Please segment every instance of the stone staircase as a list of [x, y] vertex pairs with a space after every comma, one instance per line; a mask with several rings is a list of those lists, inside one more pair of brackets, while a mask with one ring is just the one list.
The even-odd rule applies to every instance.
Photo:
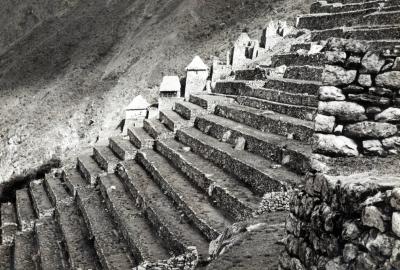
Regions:
[[[209, 243], [223, 233], [228, 226], [266, 212], [271, 227], [279, 229], [275, 235], [282, 234], [288, 205], [287, 196], [291, 190], [301, 184], [311, 165], [311, 139], [314, 132], [313, 119], [317, 111], [320, 81], [324, 65], [346, 61], [346, 56], [339, 53], [308, 53], [316, 43], [331, 37], [355, 38], [369, 41], [377, 46], [399, 43], [399, 1], [385, 1], [341, 0], [341, 2], [321, 1], [312, 5], [311, 14], [298, 18], [297, 27], [311, 30], [311, 42], [293, 45], [290, 52], [273, 56], [272, 61], [274, 66], [287, 65], [286, 70], [282, 77], [267, 77], [263, 79], [218, 81], [212, 94], [191, 95], [189, 100], [176, 102], [173, 110], [160, 111], [159, 119], [145, 119], [142, 128], [128, 128], [128, 137], [111, 137], [108, 145], [95, 146], [92, 154], [78, 156], [76, 167], [52, 172], [17, 191], [15, 202], [1, 204], [1, 222], [0, 269], [130, 269], [146, 262], [159, 262], [197, 250], [199, 266], [207, 265], [209, 258]], [[276, 257], [276, 262], [271, 263], [270, 258], [258, 258], [257, 265], [263, 260], [273, 269], [278, 268], [278, 256], [283, 248], [274, 241], [270, 241], [267, 248], [269, 257]], [[249, 259], [247, 269], [256, 269]]]
[[[193, 246], [197, 248], [200, 264], [207, 262], [209, 242], [217, 238], [230, 224], [255, 216], [265, 210], [262, 206], [263, 195], [285, 193], [302, 182], [302, 175], [308, 170], [310, 150], [307, 134], [311, 129], [310, 121], [301, 119], [307, 117], [301, 106], [287, 104], [298, 109], [298, 114], [288, 110], [286, 114], [274, 105], [268, 111], [246, 103], [240, 104], [240, 96], [218, 94], [192, 96], [189, 102], [178, 102], [174, 110], [160, 111], [160, 119], [146, 119], [143, 128], [132, 128], [128, 130], [129, 138], [121, 137], [110, 138], [108, 146], [94, 146], [92, 155], [78, 156], [76, 168], [54, 171], [42, 179], [31, 182], [28, 188], [18, 190], [15, 204], [2, 204], [3, 245], [4, 259], [13, 264], [15, 269], [39, 267], [43, 269], [129, 269], [145, 261], [155, 262], [186, 253]], [[269, 204], [267, 211], [274, 210], [267, 215], [277, 215], [272, 226], [283, 225], [287, 201], [276, 200], [274, 205]], [[281, 247], [273, 243], [273, 247], [278, 255]], [[257, 96], [261, 102], [276, 102]], [[266, 132], [269, 126], [276, 126], [273, 132]], [[291, 140], [289, 135], [300, 140]]]

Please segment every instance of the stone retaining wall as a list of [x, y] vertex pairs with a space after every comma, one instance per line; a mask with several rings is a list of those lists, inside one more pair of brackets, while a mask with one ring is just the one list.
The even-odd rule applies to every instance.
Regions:
[[385, 156], [389, 154], [398, 154], [400, 149], [400, 48], [385, 49], [381, 51], [369, 51], [367, 43], [358, 41], [338, 39], [334, 38], [328, 41], [324, 49], [326, 57], [336, 64], [326, 65], [322, 77], [323, 85], [319, 92], [319, 100], [318, 113], [315, 118], [315, 141], [314, 148], [315, 152], [331, 156], [355, 156], [362, 155]]
[[308, 177], [305, 188], [294, 195], [292, 199], [290, 214], [286, 222], [286, 228], [288, 235], [285, 241], [285, 250], [280, 259], [280, 269], [288, 269], [292, 270], [311, 269], [341, 270], [352, 269], [358, 270], [389, 269], [400, 269], [400, 188], [395, 187], [400, 185], [399, 178], [385, 178], [373, 183], [366, 181], [364, 176], [338, 177], [330, 177], [323, 174], [317, 174]]

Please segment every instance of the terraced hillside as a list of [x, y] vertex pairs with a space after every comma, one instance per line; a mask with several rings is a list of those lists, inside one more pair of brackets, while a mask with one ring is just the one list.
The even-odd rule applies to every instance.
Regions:
[[[196, 266], [211, 269], [266, 269], [278, 269], [279, 258], [284, 246], [279, 242], [284, 236], [291, 191], [305, 183], [304, 177], [309, 171], [313, 162], [311, 139], [314, 132], [314, 117], [317, 111], [321, 75], [325, 64], [346, 60], [321, 52], [312, 52], [316, 46], [332, 35], [346, 37], [350, 31], [358, 38], [368, 40], [374, 47], [392, 46], [400, 43], [400, 38], [395, 31], [381, 31], [382, 35], [374, 35], [377, 29], [397, 28], [399, 7], [397, 1], [358, 2], [354, 0], [343, 0], [342, 4], [321, 2], [312, 5], [311, 14], [298, 18], [297, 26], [311, 31], [310, 42], [293, 45], [290, 52], [273, 56], [273, 68], [283, 65], [288, 66], [283, 76], [267, 76], [263, 79], [219, 81], [211, 94], [191, 95], [189, 101], [177, 102], [173, 110], [161, 110], [159, 119], [146, 119], [142, 128], [128, 128], [129, 137], [111, 136], [107, 145], [95, 145], [92, 153], [79, 155], [75, 166], [53, 171], [44, 178], [31, 182], [28, 187], [16, 191], [15, 201], [1, 205], [2, 243], [0, 247], [2, 268], [47, 269], [128, 269], [141, 265], [175, 265], [179, 270]], [[215, 260], [209, 262], [209, 243], [225, 233], [228, 226], [249, 219], [255, 219], [257, 224], [263, 223], [262, 233], [255, 233]]]
[[119, 125], [124, 118], [124, 108], [139, 93], [152, 103], [158, 95], [158, 86], [164, 75], [183, 75], [185, 67], [195, 54], [199, 55], [210, 64], [212, 55], [218, 55], [224, 59], [226, 51], [242, 30], [247, 29], [252, 36], [258, 36], [261, 29], [269, 20], [288, 19], [293, 25], [295, 15], [307, 11], [306, 2], [294, 2], [285, 0], [267, 1], [259, 0], [255, 1], [233, 0], [227, 1], [167, 0], [97, 0], [93, 1], [73, 0], [39, 0], [11, 1], [5, 0], [0, 11], [0, 184], [21, 175], [25, 175], [25, 171], [40, 166], [53, 158], [62, 159], [66, 164], [85, 147], [92, 146], [98, 141], [105, 143], [110, 136], [120, 133]]

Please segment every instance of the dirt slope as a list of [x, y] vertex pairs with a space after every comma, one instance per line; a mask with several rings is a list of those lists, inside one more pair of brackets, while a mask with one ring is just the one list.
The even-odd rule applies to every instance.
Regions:
[[[153, 102], [157, 92], [156, 88], [163, 75], [172, 74], [182, 75], [184, 68], [196, 53], [209, 62], [211, 54], [224, 56], [226, 50], [243, 29], [247, 27], [252, 37], [258, 37], [262, 27], [271, 19], [287, 19], [293, 23], [296, 14], [305, 13], [311, 1], [273, 0], [123, 0], [61, 0], [57, 1], [39, 0], [7, 1], [6, 8], [0, 11], [0, 77], [0, 183], [6, 181], [13, 175], [21, 174], [27, 168], [38, 166], [52, 157], [70, 160], [78, 151], [119, 132], [117, 127], [123, 117], [123, 109], [133, 97], [140, 93]], [[7, 25], [3, 24], [4, 15], [8, 16]]]

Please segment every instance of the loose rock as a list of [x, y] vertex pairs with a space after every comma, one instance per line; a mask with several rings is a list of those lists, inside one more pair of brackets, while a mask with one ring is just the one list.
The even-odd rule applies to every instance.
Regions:
[[358, 156], [358, 149], [356, 142], [351, 139], [344, 136], [337, 136], [329, 134], [330, 135], [320, 134], [316, 134], [315, 145], [315, 151], [324, 154], [332, 155], [349, 156]]
[[236, 139], [235, 146], [235, 150], [243, 150], [245, 149], [246, 141], [244, 137], [239, 137]]

